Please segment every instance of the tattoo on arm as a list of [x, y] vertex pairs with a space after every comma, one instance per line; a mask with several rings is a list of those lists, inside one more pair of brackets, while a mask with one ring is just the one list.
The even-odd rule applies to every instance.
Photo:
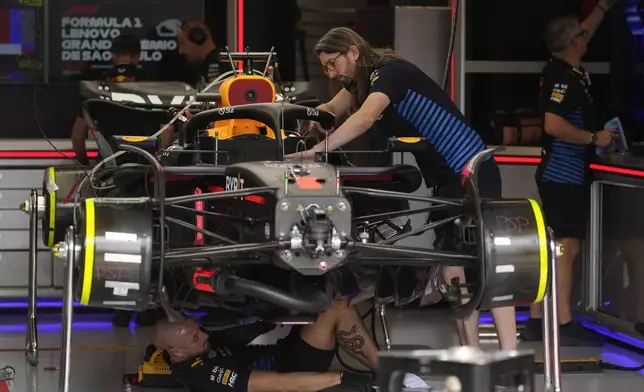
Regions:
[[351, 354], [355, 356], [361, 356], [367, 358], [363, 350], [365, 344], [365, 340], [361, 333], [360, 328], [354, 324], [349, 331], [342, 330], [338, 330], [337, 335], [337, 339], [341, 346]]

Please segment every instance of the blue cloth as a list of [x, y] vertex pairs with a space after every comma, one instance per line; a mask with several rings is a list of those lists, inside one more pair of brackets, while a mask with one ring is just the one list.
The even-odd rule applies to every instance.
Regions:
[[607, 147], [597, 147], [596, 150], [597, 154], [600, 155], [610, 153], [624, 153], [628, 150], [628, 146], [627, 142], [621, 122], [618, 117], [616, 117], [606, 122], [603, 129], [615, 129], [617, 133], [617, 138]]

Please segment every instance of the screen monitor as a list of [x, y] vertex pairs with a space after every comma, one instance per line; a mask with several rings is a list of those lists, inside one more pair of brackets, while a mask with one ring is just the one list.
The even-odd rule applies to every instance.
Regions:
[[42, 75], [42, 67], [39, 58], [41, 48], [38, 37], [41, 23], [39, 8], [25, 7], [18, 6], [16, 0], [0, 0], [0, 82], [29, 82]]
[[204, 0], [186, 0], [178, 1], [156, 0], [60, 0], [51, 2], [49, 27], [50, 41], [50, 77], [52, 81], [78, 79], [84, 74], [99, 74], [111, 66], [111, 41], [120, 34], [136, 35], [141, 41], [141, 63], [146, 69], [154, 68], [169, 57], [177, 54], [177, 46], [176, 37], [183, 21], [197, 19], [202, 20], [204, 12]]

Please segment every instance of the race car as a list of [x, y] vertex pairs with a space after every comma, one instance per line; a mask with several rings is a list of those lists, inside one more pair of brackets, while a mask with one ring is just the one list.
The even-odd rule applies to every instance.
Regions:
[[[415, 166], [361, 167], [344, 166], [333, 151], [320, 152], [314, 161], [284, 161], [285, 154], [306, 149], [314, 142], [296, 133], [300, 120], [317, 121], [329, 129], [336, 120], [332, 114], [301, 105], [274, 101], [272, 89], [267, 102], [239, 104], [223, 91], [218, 108], [191, 112], [181, 127], [179, 143], [160, 152], [153, 136], [119, 135], [97, 126], [116, 154], [137, 157], [106, 170], [65, 169], [51, 168], [44, 175], [42, 224], [46, 244], [73, 266], [73, 295], [82, 305], [138, 311], [161, 306], [171, 318], [178, 317], [177, 310], [204, 308], [223, 309], [245, 318], [251, 317], [274, 321], [310, 318], [326, 308], [334, 297], [391, 299], [394, 303], [407, 303], [424, 293], [432, 266], [459, 265], [466, 267], [469, 301], [465, 301], [459, 282], [448, 282], [440, 288], [459, 318], [477, 309], [540, 302], [546, 293], [552, 244], [539, 205], [533, 200], [480, 200], [477, 179], [479, 165], [493, 153], [490, 149], [474, 157], [464, 168], [461, 181], [467, 196], [459, 200], [415, 195], [423, 180]], [[396, 245], [397, 241], [452, 223], [460, 241], [459, 253]], [[436, 222], [429, 217], [425, 225], [416, 228], [401, 223], [404, 218], [437, 210], [451, 210], [454, 215]], [[422, 138], [390, 139], [384, 154], [413, 151], [424, 146]], [[228, 82], [229, 93], [236, 82], [242, 84], [235, 96], [252, 97], [251, 90], [265, 81], [241, 75]], [[117, 118], [103, 108], [122, 108], [123, 104], [106, 101], [85, 103], [94, 118]], [[427, 203], [426, 208], [410, 209], [409, 200]], [[143, 117], [152, 109], [137, 107]]]

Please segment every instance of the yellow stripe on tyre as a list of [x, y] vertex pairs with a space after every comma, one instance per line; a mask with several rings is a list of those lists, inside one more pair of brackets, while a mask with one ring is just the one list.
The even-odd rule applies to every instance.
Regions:
[[85, 233], [84, 256], [84, 264], [81, 297], [80, 303], [84, 305], [88, 305], [90, 300], [92, 287], [93, 271], [95, 244], [95, 206], [94, 199], [85, 199]]
[[[48, 243], [48, 247], [53, 249], [54, 243], [55, 230], [56, 208], [56, 191], [49, 193], [49, 220]], [[55, 184], [56, 180], [56, 176], [54, 167], [50, 167], [48, 170], [48, 174], [51, 182]]]
[[546, 227], [541, 208], [535, 200], [529, 199], [531, 205], [535, 216], [537, 227], [537, 232], [539, 244], [539, 259], [540, 273], [538, 291], [534, 303], [542, 302], [545, 295], [549, 276], [548, 257], [548, 242], [546, 232]]

